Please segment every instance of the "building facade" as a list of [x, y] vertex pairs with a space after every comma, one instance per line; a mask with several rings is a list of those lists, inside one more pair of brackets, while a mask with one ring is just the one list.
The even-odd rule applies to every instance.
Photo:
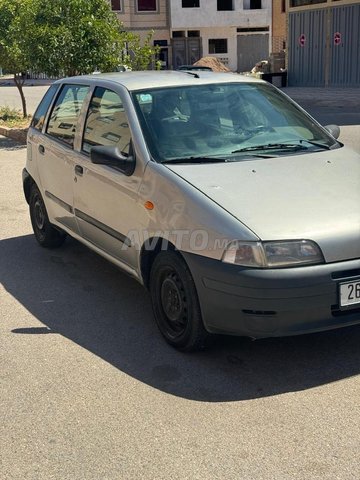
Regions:
[[140, 35], [141, 40], [145, 38], [149, 31], [154, 30], [153, 40], [155, 45], [160, 45], [160, 59], [163, 63], [163, 67], [167, 68], [171, 67], [170, 28], [170, 21], [169, 0], [109, 0], [112, 9], [117, 15], [119, 19], [123, 24], [125, 30], [130, 30], [134, 33]]
[[277, 53], [284, 52], [287, 47], [287, 33], [286, 10], [286, 0], [273, 0], [272, 3], [272, 53]]
[[272, 0], [170, 0], [170, 26], [174, 68], [183, 64], [191, 64], [203, 56], [213, 56], [218, 58], [233, 71], [249, 71], [258, 62], [268, 58], [271, 48], [271, 33], [272, 21], [271, 14]]
[[160, 56], [164, 68], [176, 68], [181, 65], [192, 64], [204, 56], [213, 56], [219, 59], [233, 71], [243, 72], [251, 70], [257, 62], [268, 59], [270, 52], [282, 52], [286, 46], [286, 27], [285, 0], [108, 0], [126, 30], [139, 34], [143, 40], [150, 30], [154, 30], [153, 43], [161, 47]]
[[359, 59], [360, 43], [360, 0], [288, 0], [288, 85], [293, 86], [311, 86], [356, 87], [360, 86], [360, 63]]

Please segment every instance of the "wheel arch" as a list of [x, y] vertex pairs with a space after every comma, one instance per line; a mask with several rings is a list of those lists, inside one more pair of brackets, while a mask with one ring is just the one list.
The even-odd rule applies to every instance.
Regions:
[[34, 180], [25, 168], [24, 168], [22, 173], [23, 189], [24, 195], [26, 200], [28, 204], [30, 203], [30, 199], [31, 189], [34, 184], [36, 184]]
[[140, 271], [143, 283], [143, 285], [149, 290], [150, 275], [151, 269], [155, 259], [158, 254], [162, 251], [176, 251], [182, 258], [185, 261], [180, 253], [176, 248], [175, 245], [168, 240], [162, 237], [151, 237], [143, 243], [140, 253]]

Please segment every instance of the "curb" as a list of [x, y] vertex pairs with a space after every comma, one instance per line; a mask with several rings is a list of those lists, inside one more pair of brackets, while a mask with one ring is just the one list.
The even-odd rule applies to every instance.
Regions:
[[11, 128], [3, 126], [0, 126], [0, 135], [10, 138], [20, 143], [25, 145], [27, 142], [27, 136], [28, 128]]

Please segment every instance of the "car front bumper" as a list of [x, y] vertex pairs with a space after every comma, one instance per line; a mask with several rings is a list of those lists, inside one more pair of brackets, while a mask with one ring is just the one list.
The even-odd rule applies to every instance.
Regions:
[[247, 336], [258, 338], [293, 335], [331, 329], [360, 323], [360, 304], [342, 310], [339, 305], [339, 283], [360, 279], [360, 259], [313, 266], [276, 269], [252, 269], [228, 264], [201, 256], [182, 252], [192, 274], [196, 285], [204, 323], [208, 332]]

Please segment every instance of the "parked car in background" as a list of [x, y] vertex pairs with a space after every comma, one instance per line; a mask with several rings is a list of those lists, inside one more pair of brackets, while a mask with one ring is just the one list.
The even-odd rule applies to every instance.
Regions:
[[149, 289], [155, 318], [160, 331], [169, 344], [183, 351], [204, 348], [211, 334], [221, 333], [259, 338], [319, 331], [360, 323], [360, 156], [336, 140], [340, 128], [333, 126], [324, 128], [288, 97], [271, 85], [258, 79], [233, 74], [197, 72], [196, 76], [180, 71], [148, 71], [91, 75], [61, 79], [50, 87], [35, 113], [28, 133], [27, 162], [23, 174], [24, 190], [36, 239], [42, 247], [57, 248], [70, 235], [126, 271]]

